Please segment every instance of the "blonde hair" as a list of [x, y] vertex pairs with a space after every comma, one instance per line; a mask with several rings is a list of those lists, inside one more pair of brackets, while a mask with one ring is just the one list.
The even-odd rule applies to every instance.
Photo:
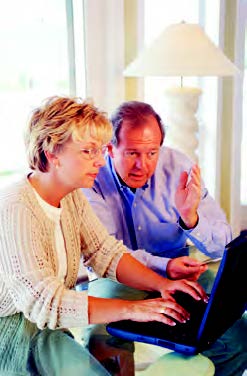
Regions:
[[44, 152], [47, 151], [53, 153], [61, 150], [65, 143], [71, 139], [75, 141], [82, 141], [85, 134], [89, 134], [93, 137], [105, 144], [110, 141], [112, 134], [112, 127], [105, 113], [99, 110], [89, 101], [83, 101], [79, 98], [59, 97], [48, 97], [41, 106], [33, 111], [25, 135], [25, 141], [29, 166], [33, 170], [39, 170], [45, 173], [48, 169], [48, 162]]

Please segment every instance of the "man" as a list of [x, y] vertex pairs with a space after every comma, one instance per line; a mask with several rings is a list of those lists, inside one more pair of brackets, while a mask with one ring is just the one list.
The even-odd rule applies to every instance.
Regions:
[[164, 274], [173, 279], [182, 278], [197, 279], [207, 268], [188, 256], [187, 240], [191, 240], [200, 251], [213, 258], [222, 255], [225, 246], [231, 239], [231, 231], [223, 212], [216, 202], [212, 199], [201, 181], [200, 171], [199, 167], [178, 151], [162, 146], [164, 139], [164, 128], [160, 117], [149, 104], [132, 101], [123, 103], [115, 112], [112, 117], [113, 135], [112, 141], [108, 147], [108, 156], [106, 156], [106, 165], [101, 169], [92, 190], [84, 189], [85, 194], [92, 205], [96, 213], [107, 228], [109, 233], [122, 240], [127, 247], [134, 251], [132, 255], [157, 272]]
[[[108, 149], [105, 166], [101, 168], [93, 188], [83, 190], [97, 214], [110, 233], [119, 239], [132, 251], [132, 255], [157, 272], [164, 274], [173, 279], [182, 278], [198, 279], [207, 268], [189, 256], [188, 240], [192, 241], [198, 249], [208, 256], [214, 258], [222, 255], [226, 244], [231, 240], [231, 230], [224, 214], [220, 207], [210, 196], [201, 179], [199, 167], [178, 151], [163, 146], [164, 130], [160, 116], [146, 103], [132, 101], [123, 103], [112, 115], [113, 137]], [[243, 318], [231, 328], [208, 350], [203, 353], [215, 363], [216, 375], [241, 375], [247, 366], [247, 349], [245, 337], [247, 332], [247, 320]], [[143, 299], [142, 293], [119, 284], [115, 284], [105, 279], [99, 279], [89, 284], [89, 294], [102, 297], [120, 297], [128, 299]], [[102, 328], [89, 329], [88, 346], [94, 354], [95, 342], [100, 341], [104, 350], [101, 355], [106, 363], [111, 359], [115, 351], [121, 355], [128, 349], [127, 353], [131, 355], [132, 347], [127, 343], [115, 345]]]

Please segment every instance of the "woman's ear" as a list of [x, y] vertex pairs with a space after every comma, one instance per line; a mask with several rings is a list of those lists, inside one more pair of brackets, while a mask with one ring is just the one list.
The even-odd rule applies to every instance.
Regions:
[[114, 147], [110, 142], [107, 146], [108, 150], [108, 154], [109, 154], [111, 158], [114, 158], [114, 152], [113, 151]]
[[48, 162], [49, 166], [55, 166], [53, 167], [58, 168], [59, 166], [59, 160], [56, 154], [54, 153], [52, 153], [48, 151], [44, 151], [46, 157]]

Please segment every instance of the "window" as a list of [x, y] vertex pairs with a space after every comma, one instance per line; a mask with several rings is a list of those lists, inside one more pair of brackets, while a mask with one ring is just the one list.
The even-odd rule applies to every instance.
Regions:
[[247, 159], [247, 146], [246, 148], [247, 142], [247, 30], [245, 33], [245, 49], [244, 70], [243, 95], [243, 127], [242, 132], [241, 153], [241, 205], [246, 206], [247, 208], [247, 165], [246, 167]]
[[247, 229], [247, 169], [246, 165], [247, 163], [247, 146], [246, 148], [247, 142], [247, 4], [242, 2], [242, 14], [244, 34], [244, 38], [243, 45], [239, 48], [244, 49], [242, 65], [244, 69], [243, 89], [242, 96], [243, 94], [242, 101], [242, 135], [240, 147], [240, 154], [241, 166], [240, 170], [241, 174], [240, 179], [240, 196], [241, 218], [241, 229]]
[[[44, 98], [54, 95], [84, 95], [85, 85], [83, 71], [84, 57], [83, 32], [83, 15], [82, 2], [69, 0], [64, 1], [58, 0], [24, 0], [20, 1], [14, 0], [1, 2], [0, 25], [1, 66], [0, 75], [0, 119], [1, 129], [0, 152], [0, 177], [19, 172], [26, 168], [26, 161], [23, 140], [23, 131], [30, 113], [32, 109], [40, 104]], [[80, 64], [80, 78], [78, 68]], [[74, 84], [77, 79], [77, 86]]]

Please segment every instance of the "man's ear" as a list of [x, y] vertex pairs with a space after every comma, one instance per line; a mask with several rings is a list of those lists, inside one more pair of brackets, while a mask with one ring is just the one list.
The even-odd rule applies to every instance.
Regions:
[[114, 159], [114, 151], [113, 153], [114, 145], [110, 143], [107, 145], [108, 149], [108, 153], [112, 159], [113, 157]]

